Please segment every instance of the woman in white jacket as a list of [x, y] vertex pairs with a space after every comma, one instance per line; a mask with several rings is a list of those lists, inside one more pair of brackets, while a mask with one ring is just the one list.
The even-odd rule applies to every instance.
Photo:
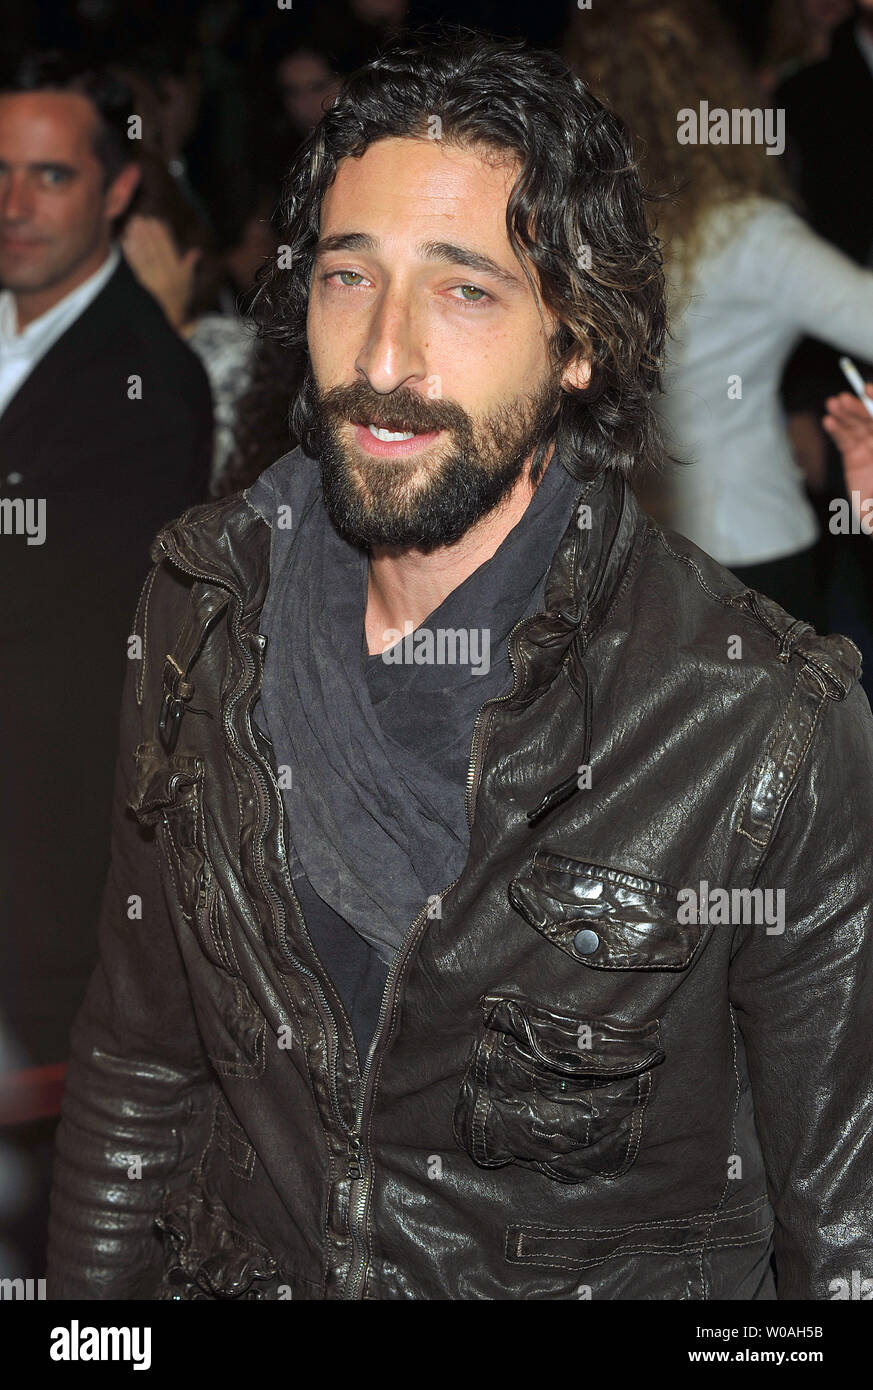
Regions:
[[717, 111], [753, 113], [762, 103], [715, 11], [697, 0], [611, 0], [610, 5], [578, 15], [568, 39], [568, 55], [576, 68], [623, 116], [633, 133], [650, 187], [665, 200], [653, 204], [670, 290], [671, 330], [660, 410], [667, 447], [678, 462], [647, 487], [643, 500], [662, 522], [683, 533], [754, 587], [763, 590], [795, 615], [826, 626], [813, 555], [820, 529], [790, 442], [779, 390], [784, 367], [796, 344], [808, 334], [863, 359], [873, 358], [873, 276], [811, 232], [797, 212], [779, 157], [779, 114], [726, 124], [724, 134], [761, 136], [715, 144]]

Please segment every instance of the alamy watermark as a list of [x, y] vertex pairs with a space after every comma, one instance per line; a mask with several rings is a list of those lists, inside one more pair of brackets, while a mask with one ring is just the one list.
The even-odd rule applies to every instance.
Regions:
[[45, 542], [46, 522], [46, 498], [0, 498], [0, 534], [6, 535], [10, 534], [27, 535], [27, 545], [41, 545]]
[[391, 644], [382, 654], [382, 660], [387, 664], [422, 665], [469, 665], [473, 675], [485, 675], [490, 669], [490, 630], [486, 628], [454, 629], [416, 628], [410, 620], [405, 621], [403, 631], [391, 628], [383, 631], [383, 640]]
[[833, 498], [829, 504], [829, 530], [831, 534], [858, 534], [873, 535], [873, 498], [864, 498], [859, 490], [852, 490], [851, 495], [851, 503], [845, 498]]
[[781, 156], [785, 149], [785, 110], [781, 108], [710, 108], [709, 103], [702, 99], [698, 109], [684, 108], [677, 112], [677, 141], [681, 144], [718, 145], [757, 144], [766, 146], [767, 155]]
[[46, 1278], [11, 1278], [5, 1277], [0, 1279], [0, 1301], [13, 1300], [34, 1301], [46, 1299]]
[[711, 887], [706, 880], [700, 882], [697, 890], [690, 887], [680, 888], [677, 894], [677, 920], [680, 924], [721, 925], [735, 925], [748, 924], [765, 926], [767, 935], [785, 933], [785, 889], [735, 888], [730, 890], [719, 887]]
[[151, 1327], [110, 1327], [80, 1326], [78, 1319], [73, 1319], [69, 1326], [56, 1326], [51, 1333], [50, 1358], [54, 1361], [131, 1361], [133, 1370], [148, 1370], [151, 1365]]

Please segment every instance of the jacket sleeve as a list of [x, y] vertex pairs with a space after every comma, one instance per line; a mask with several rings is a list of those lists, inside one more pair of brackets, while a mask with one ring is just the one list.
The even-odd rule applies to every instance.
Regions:
[[873, 1294], [873, 901], [873, 721], [864, 693], [856, 685], [844, 701], [825, 700], [816, 730], [756, 884], [784, 895], [784, 925], [738, 927], [731, 967], [731, 998], [745, 1045], [757, 1125], [776, 1222], [775, 1247], [778, 1299], [816, 1300], [853, 1296], [868, 1279], [866, 1298]]
[[136, 768], [135, 751], [141, 739], [141, 716], [137, 696], [138, 660], [128, 660], [124, 684], [114, 788], [110, 864], [99, 920], [99, 960], [74, 1026], [56, 1146], [49, 1230], [47, 1293], [53, 1299], [131, 1299], [152, 1297], [162, 1272], [162, 1253], [154, 1223], [167, 1185], [194, 1167], [209, 1087], [209, 1067], [200, 1042], [183, 965], [165, 901], [153, 828], [143, 828], [126, 806]]

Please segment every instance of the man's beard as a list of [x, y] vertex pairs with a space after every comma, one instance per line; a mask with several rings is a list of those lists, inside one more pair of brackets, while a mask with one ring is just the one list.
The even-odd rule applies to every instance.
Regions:
[[[483, 419], [478, 427], [460, 406], [444, 399], [429, 400], [404, 387], [384, 396], [377, 393], [363, 380], [319, 394], [312, 378], [307, 384], [312, 392], [322, 487], [327, 511], [336, 529], [350, 542], [361, 547], [415, 548], [425, 551], [452, 544], [501, 503], [521, 476], [527, 459], [541, 442], [558, 409], [562, 389], [551, 377], [532, 396], [514, 398]], [[383, 422], [396, 432], [444, 429], [452, 440], [440, 438], [432, 444], [433, 462], [425, 462], [423, 456], [371, 457], [339, 435], [350, 423]]]

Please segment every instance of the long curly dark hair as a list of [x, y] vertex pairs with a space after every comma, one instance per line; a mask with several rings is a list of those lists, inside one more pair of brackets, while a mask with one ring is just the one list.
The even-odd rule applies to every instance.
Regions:
[[[659, 465], [664, 454], [650, 397], [659, 386], [666, 322], [664, 274], [659, 244], [647, 225], [646, 200], [627, 127], [557, 55], [465, 28], [436, 26], [403, 37], [347, 78], [334, 104], [302, 144], [285, 179], [279, 211], [282, 244], [278, 258], [264, 266], [253, 306], [261, 334], [305, 352], [307, 303], [322, 202], [342, 159], [362, 155], [371, 144], [385, 137], [439, 138], [453, 145], [513, 156], [519, 168], [505, 211], [508, 238], [533, 291], [537, 289], [528, 266], [537, 271], [540, 297], [559, 323], [548, 345], [556, 375], [579, 357], [592, 360], [592, 377], [588, 389], [568, 391], [532, 462], [535, 476], [553, 439], [560, 458], [581, 478], [611, 467], [629, 474], [637, 465]], [[317, 453], [313, 376], [309, 366], [291, 409], [291, 431], [309, 454]]]

